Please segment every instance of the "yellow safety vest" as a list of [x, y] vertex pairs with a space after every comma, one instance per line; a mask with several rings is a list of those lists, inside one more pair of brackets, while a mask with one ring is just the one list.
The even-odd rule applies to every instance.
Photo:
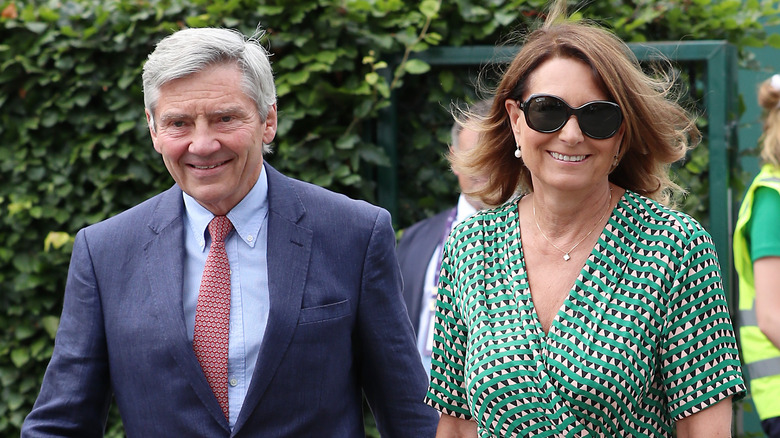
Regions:
[[759, 187], [770, 187], [780, 192], [780, 169], [770, 165], [764, 165], [749, 188], [741, 206], [734, 234], [733, 250], [736, 270], [739, 276], [739, 313], [740, 339], [745, 365], [750, 378], [750, 391], [759, 416], [761, 420], [780, 416], [780, 352], [759, 329], [755, 309], [755, 288], [752, 263], [746, 235], [746, 226], [751, 217], [755, 190]]

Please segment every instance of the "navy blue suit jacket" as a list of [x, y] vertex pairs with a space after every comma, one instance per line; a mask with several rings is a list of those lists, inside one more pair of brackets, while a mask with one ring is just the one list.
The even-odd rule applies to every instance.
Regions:
[[414, 224], [405, 230], [398, 244], [397, 252], [403, 280], [403, 295], [415, 333], [419, 330], [420, 313], [426, 273], [430, 260], [438, 246], [441, 242], [447, 227], [447, 218], [453, 209], [448, 209]]
[[182, 191], [177, 186], [117, 216], [77, 232], [66, 287], [63, 312], [53, 354], [38, 399], [23, 426], [22, 437], [66, 436], [83, 438], [103, 436], [110, 399], [114, 396], [128, 437], [363, 437], [362, 395], [364, 390], [383, 437], [434, 437], [438, 417], [435, 411], [423, 404], [427, 384], [401, 294], [401, 279], [394, 249], [394, 237], [389, 214], [383, 209], [284, 176], [266, 164], [269, 185], [268, 254], [270, 309], [266, 333], [244, 405], [232, 433], [203, 374], [186, 332], [182, 301], [184, 240]]

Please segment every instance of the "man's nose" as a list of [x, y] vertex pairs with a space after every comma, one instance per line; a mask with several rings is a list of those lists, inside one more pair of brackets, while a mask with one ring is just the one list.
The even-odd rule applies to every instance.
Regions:
[[213, 130], [209, 127], [207, 123], [197, 122], [192, 135], [189, 151], [194, 154], [201, 155], [208, 155], [220, 149], [220, 144]]

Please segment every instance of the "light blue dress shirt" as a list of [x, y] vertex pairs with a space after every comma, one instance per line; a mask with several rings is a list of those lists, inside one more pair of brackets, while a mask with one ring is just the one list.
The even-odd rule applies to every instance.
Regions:
[[[229, 421], [231, 430], [235, 424], [247, 393], [267, 324], [270, 304], [267, 269], [267, 245], [268, 185], [266, 173], [264, 169], [254, 186], [241, 202], [227, 214], [234, 228], [225, 241], [231, 272], [231, 292], [228, 371]], [[184, 201], [186, 210], [185, 221], [185, 240], [186, 254], [184, 266], [183, 304], [185, 320], [190, 340], [193, 339], [197, 301], [202, 274], [211, 240], [207, 228], [214, 215], [185, 192]]]

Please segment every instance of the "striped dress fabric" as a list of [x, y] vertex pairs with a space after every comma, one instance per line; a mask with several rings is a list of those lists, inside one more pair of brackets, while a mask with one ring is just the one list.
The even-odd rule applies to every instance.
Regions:
[[437, 303], [430, 388], [425, 402], [446, 414], [476, 421], [479, 437], [673, 437], [674, 421], [697, 412], [729, 396], [742, 396], [745, 390], [735, 338], [722, 285], [719, 265], [710, 235], [694, 219], [632, 192], [624, 193], [546, 335], [542, 329], [531, 298], [524, 261], [516, 199], [494, 209], [477, 213], [454, 229], [446, 244]]

